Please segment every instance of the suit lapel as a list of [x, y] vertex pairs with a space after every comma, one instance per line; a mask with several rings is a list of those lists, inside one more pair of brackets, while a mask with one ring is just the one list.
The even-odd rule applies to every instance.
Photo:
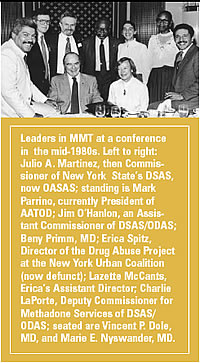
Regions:
[[186, 63], [189, 61], [190, 61], [192, 56], [195, 51], [195, 47], [193, 46], [191, 46], [191, 47], [187, 52], [181, 63], [177, 73], [177, 76], [181, 73], [184, 68]]
[[66, 96], [66, 107], [67, 105], [66, 109], [68, 109], [71, 102], [71, 92], [69, 82], [68, 77], [66, 73], [64, 73], [64, 93]]
[[79, 101], [81, 108], [81, 110], [84, 110], [85, 108], [85, 102], [86, 86], [84, 78], [80, 72], [80, 90]]

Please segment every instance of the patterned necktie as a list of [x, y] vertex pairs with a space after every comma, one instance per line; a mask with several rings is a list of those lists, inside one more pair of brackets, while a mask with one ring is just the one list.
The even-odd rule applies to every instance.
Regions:
[[105, 51], [103, 41], [104, 40], [101, 40], [100, 49], [100, 61], [101, 71], [106, 71], [106, 66]]
[[66, 39], [65, 54], [71, 52], [71, 48], [70, 39], [68, 36]]
[[49, 77], [48, 67], [47, 56], [46, 48], [44, 42], [44, 35], [42, 35], [41, 38], [41, 42], [42, 56], [44, 61], [45, 69], [45, 79], [48, 79]]
[[78, 89], [78, 84], [76, 78], [76, 77], [71, 78], [73, 79], [72, 93], [71, 98], [71, 113], [74, 114], [78, 114], [79, 112], [79, 106]]
[[177, 54], [176, 61], [176, 69], [178, 70], [182, 61], [183, 57], [183, 51], [181, 51]]

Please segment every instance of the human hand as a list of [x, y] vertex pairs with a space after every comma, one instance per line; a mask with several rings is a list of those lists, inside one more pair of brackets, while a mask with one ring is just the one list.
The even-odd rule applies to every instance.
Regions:
[[167, 92], [165, 95], [165, 99], [171, 99], [173, 101], [178, 100], [176, 101], [180, 101], [184, 99], [182, 95], [178, 93], [174, 92]]
[[47, 99], [44, 103], [52, 107], [57, 111], [59, 111], [59, 109], [58, 105], [56, 101], [51, 99]]

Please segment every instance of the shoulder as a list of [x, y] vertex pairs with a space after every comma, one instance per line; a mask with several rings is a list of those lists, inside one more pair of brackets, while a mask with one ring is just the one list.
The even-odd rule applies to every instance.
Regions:
[[119, 39], [111, 37], [109, 37], [109, 40], [112, 46], [115, 47], [119, 47], [117, 46], [121, 43]]
[[141, 49], [146, 50], [147, 48], [147, 46], [143, 43], [136, 41], [135, 40], [136, 44], [136, 48], [137, 47]]
[[62, 75], [57, 75], [53, 77], [52, 78], [51, 82], [57, 84], [64, 82], [65, 78], [66, 78], [64, 74], [60, 74]]
[[88, 38], [84, 39], [82, 43], [84, 44], [82, 45], [89, 45], [93, 43], [94, 43], [95, 39], [95, 37], [93, 36], [89, 36], [91, 37], [86, 37]]
[[92, 83], [96, 83], [96, 78], [93, 76], [82, 73], [80, 73], [80, 77], [81, 81], [82, 81], [92, 84]]
[[136, 86], [138, 89], [143, 90], [147, 90], [147, 86], [142, 82], [135, 77], [133, 77], [132, 82], [133, 86]]

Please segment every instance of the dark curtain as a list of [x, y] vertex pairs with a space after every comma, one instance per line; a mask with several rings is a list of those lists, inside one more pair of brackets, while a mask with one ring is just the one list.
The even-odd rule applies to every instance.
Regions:
[[22, 3], [20, 2], [1, 2], [1, 41], [2, 43], [7, 40], [9, 39], [11, 29], [13, 24], [16, 19], [17, 18], [22, 16]]
[[152, 34], [156, 34], [156, 20], [157, 14], [161, 11], [165, 9], [165, 2], [131, 2], [131, 21], [133, 21], [136, 25], [138, 35], [137, 37], [138, 41], [139, 41], [147, 45], [149, 39]]
[[94, 25], [97, 20], [103, 17], [109, 19], [112, 25], [112, 16], [113, 2], [68, 2], [41, 2], [41, 6], [46, 9], [50, 13], [52, 28], [56, 31], [60, 31], [59, 23], [59, 19], [62, 13], [63, 13], [67, 10], [72, 12], [77, 15], [78, 20], [77, 29], [83, 39], [89, 36], [94, 34]]

